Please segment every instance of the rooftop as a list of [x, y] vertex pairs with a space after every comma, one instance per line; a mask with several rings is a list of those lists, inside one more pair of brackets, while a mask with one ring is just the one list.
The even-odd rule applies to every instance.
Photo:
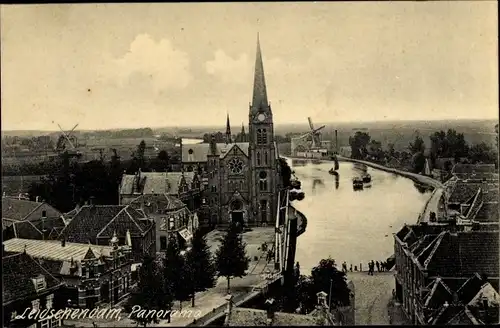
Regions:
[[17, 220], [24, 220], [27, 216], [33, 212], [44, 203], [12, 198], [8, 197], [2, 197], [2, 219], [5, 218]]
[[37, 296], [38, 294], [32, 279], [43, 275], [46, 283], [46, 287], [44, 291], [56, 288], [61, 283], [46, 270], [38, 264], [35, 260], [25, 253], [17, 253], [15, 254], [9, 254], [2, 257], [2, 262], [3, 273], [2, 271], [3, 285], [2, 291], [3, 297], [3, 306], [17, 300], [22, 300], [31, 296]]
[[[122, 194], [132, 194], [136, 191], [143, 194], [164, 194], [177, 195], [179, 192], [179, 187], [185, 182], [189, 188], [191, 188], [191, 184], [195, 178], [195, 172], [141, 172], [136, 175], [123, 175], [121, 183], [120, 192]], [[137, 178], [141, 178], [141, 183], [140, 190], [138, 191], [136, 186], [133, 185], [137, 183]]]
[[140, 209], [144, 210], [146, 214], [161, 212], [167, 212], [176, 211], [182, 209], [186, 209], [187, 211], [187, 206], [180, 200], [176, 197], [171, 195], [165, 194], [149, 194], [145, 195], [142, 195], [133, 200], [129, 205], [133, 208], [138, 210]]
[[132, 237], [137, 236], [142, 236], [148, 231], [152, 224], [144, 215], [144, 214], [129, 206], [121, 205], [85, 205], [80, 208], [71, 221], [60, 234], [65, 237], [67, 241], [79, 243], [87, 243], [90, 241], [95, 244], [97, 238], [111, 238], [114, 232], [119, 237], [124, 237], [128, 229]]
[[3, 242], [6, 251], [20, 253], [24, 252], [33, 258], [42, 259], [62, 261], [69, 261], [72, 259], [79, 262], [87, 257], [89, 250], [92, 252], [95, 258], [99, 258], [101, 255], [110, 257], [113, 249], [111, 246], [102, 246], [79, 243], [74, 243], [66, 242], [64, 247], [60, 241], [36, 240], [15, 238]]

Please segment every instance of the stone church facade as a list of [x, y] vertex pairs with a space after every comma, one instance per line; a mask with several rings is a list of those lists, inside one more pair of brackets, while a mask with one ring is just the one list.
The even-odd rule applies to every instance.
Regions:
[[238, 223], [250, 226], [274, 225], [276, 216], [278, 191], [280, 188], [278, 150], [274, 139], [273, 116], [267, 93], [260, 44], [257, 40], [257, 51], [254, 78], [253, 97], [249, 109], [249, 129], [246, 138], [247, 142], [233, 142], [230, 129], [229, 116], [227, 121], [226, 139], [224, 143], [216, 143], [214, 138], [210, 143], [182, 145], [182, 163], [185, 170], [192, 170], [196, 167], [201, 171], [205, 185], [204, 200], [210, 209], [210, 223], [219, 226], [226, 226], [232, 223]]

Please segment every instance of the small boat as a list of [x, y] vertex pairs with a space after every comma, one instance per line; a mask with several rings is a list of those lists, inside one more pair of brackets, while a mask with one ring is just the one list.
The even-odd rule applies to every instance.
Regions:
[[363, 175], [362, 179], [363, 181], [363, 183], [371, 183], [371, 175], [367, 173], [368, 174]]
[[363, 189], [363, 179], [358, 177], [354, 177], [356, 178], [353, 178], [353, 187], [355, 190], [359, 189]]

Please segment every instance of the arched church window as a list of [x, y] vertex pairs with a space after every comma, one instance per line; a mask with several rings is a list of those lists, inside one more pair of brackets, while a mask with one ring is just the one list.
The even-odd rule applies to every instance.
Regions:
[[259, 173], [259, 187], [260, 191], [267, 191], [267, 172], [263, 171], [262, 171], [260, 172]]
[[231, 210], [233, 211], [237, 211], [241, 210], [243, 206], [241, 202], [242, 201], [236, 200], [234, 200], [231, 204]]
[[268, 163], [268, 153], [266, 152], [264, 152], [264, 162], [266, 166]]
[[260, 152], [257, 152], [257, 165], [260, 166], [261, 164], [261, 156]]

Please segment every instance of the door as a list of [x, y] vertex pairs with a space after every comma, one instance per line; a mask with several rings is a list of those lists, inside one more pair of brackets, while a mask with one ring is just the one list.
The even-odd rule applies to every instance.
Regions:
[[241, 211], [233, 211], [231, 214], [231, 223], [239, 228], [243, 228], [244, 224], [243, 212]]

